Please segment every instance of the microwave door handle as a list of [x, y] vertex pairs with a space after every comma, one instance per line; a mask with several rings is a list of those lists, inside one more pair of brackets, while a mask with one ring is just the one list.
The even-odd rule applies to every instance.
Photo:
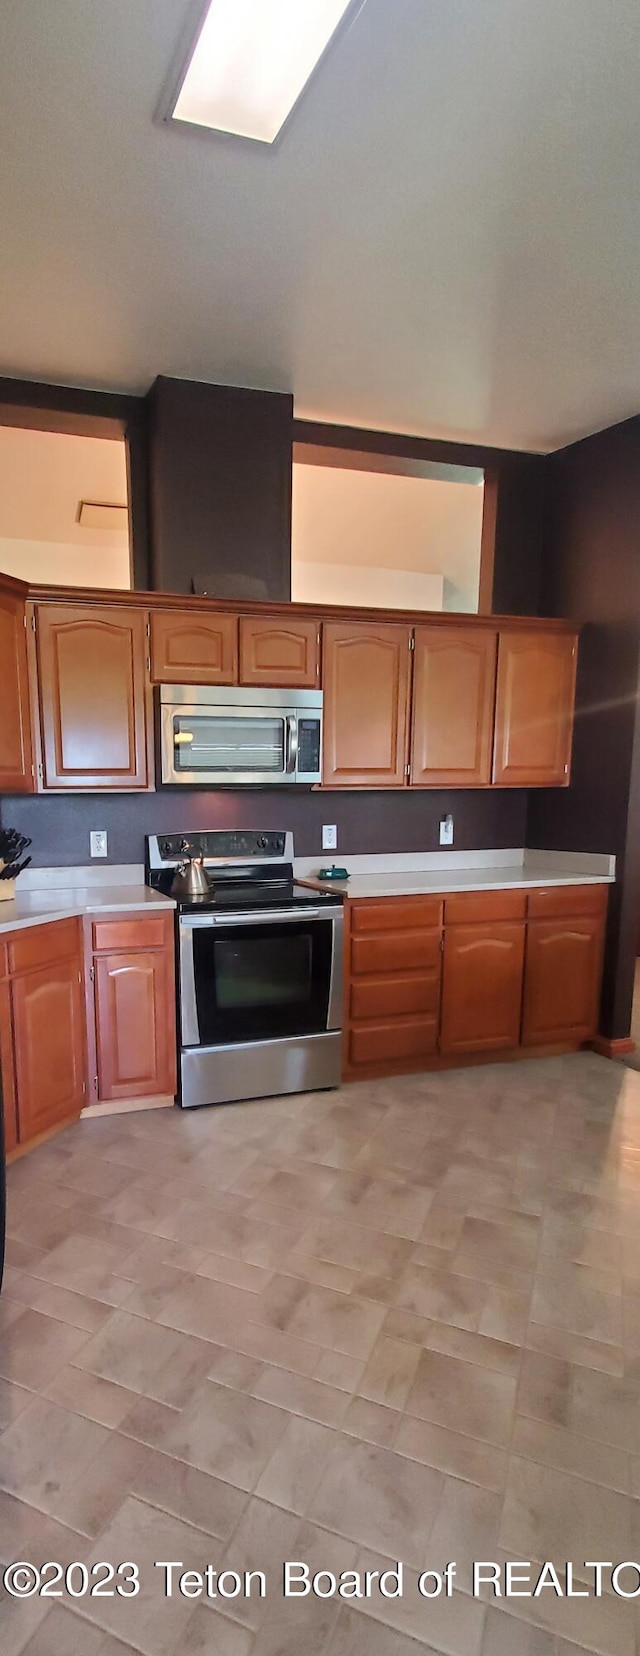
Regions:
[[294, 774], [296, 769], [298, 752], [298, 734], [297, 719], [295, 715], [286, 715], [286, 749], [285, 772], [288, 776]]

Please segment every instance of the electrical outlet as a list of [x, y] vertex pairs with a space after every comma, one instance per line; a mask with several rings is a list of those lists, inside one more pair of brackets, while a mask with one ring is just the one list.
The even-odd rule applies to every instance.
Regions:
[[452, 846], [454, 842], [454, 826], [452, 814], [448, 814], [440, 820], [439, 829], [439, 842], [441, 846]]
[[107, 858], [107, 830], [90, 831], [90, 854], [92, 858]]
[[337, 837], [337, 825], [322, 825], [322, 850], [333, 850], [337, 849], [338, 838]]

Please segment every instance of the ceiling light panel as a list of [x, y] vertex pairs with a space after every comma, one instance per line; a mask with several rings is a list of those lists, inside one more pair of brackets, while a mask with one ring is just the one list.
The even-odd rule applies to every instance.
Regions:
[[172, 112], [173, 119], [266, 143], [273, 143], [353, 0], [211, 0]]

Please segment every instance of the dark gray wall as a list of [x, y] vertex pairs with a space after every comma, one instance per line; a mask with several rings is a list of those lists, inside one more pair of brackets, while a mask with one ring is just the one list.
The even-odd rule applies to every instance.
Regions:
[[529, 794], [528, 844], [541, 847], [614, 853], [618, 859], [618, 883], [611, 895], [602, 1002], [602, 1032], [611, 1039], [626, 1036], [630, 1026], [640, 906], [640, 722], [638, 718], [640, 647], [640, 418], [635, 418], [572, 446], [548, 459], [546, 516], [540, 596], [542, 614], [574, 617], [583, 626], [579, 654], [576, 715], [571, 783], [568, 789]]
[[454, 817], [455, 850], [523, 846], [526, 826], [526, 794], [520, 791], [412, 792], [329, 792], [321, 794], [304, 789], [251, 790], [172, 789], [150, 794], [83, 796], [17, 796], [0, 800], [0, 820], [32, 836], [34, 866], [83, 864], [89, 861], [89, 829], [106, 828], [109, 836], [109, 862], [141, 862], [144, 857], [144, 838], [147, 833], [221, 827], [294, 829], [296, 854], [329, 858], [321, 853], [321, 823], [338, 824], [338, 857], [359, 853], [437, 850], [439, 818], [451, 810]]

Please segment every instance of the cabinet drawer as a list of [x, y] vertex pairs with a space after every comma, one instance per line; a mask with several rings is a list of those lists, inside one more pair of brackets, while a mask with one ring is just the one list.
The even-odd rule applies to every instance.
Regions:
[[351, 970], [354, 975], [376, 974], [407, 970], [433, 970], [440, 961], [440, 931], [433, 929], [429, 931], [417, 931], [396, 932], [373, 936], [351, 938]]
[[41, 924], [17, 933], [9, 939], [8, 948], [9, 972], [15, 974], [37, 969], [75, 954], [79, 951], [79, 920], [73, 919]]
[[527, 897], [526, 891], [518, 890], [489, 890], [478, 892], [467, 892], [455, 894], [445, 899], [445, 924], [516, 920], [525, 918]]
[[349, 1042], [349, 1058], [351, 1065], [362, 1065], [414, 1058], [419, 1059], [436, 1051], [437, 1021], [435, 1017], [409, 1018], [352, 1029]]
[[377, 900], [362, 899], [354, 902], [351, 909], [351, 925], [354, 932], [366, 932], [397, 931], [440, 926], [442, 917], [442, 900], [434, 895], [407, 899], [392, 898]]
[[600, 915], [605, 912], [607, 901], [607, 886], [591, 885], [542, 888], [530, 891], [528, 901], [528, 914], [530, 919], [539, 919], [579, 915]]
[[440, 988], [440, 975], [438, 971], [425, 976], [383, 977], [355, 981], [351, 986], [350, 1013], [352, 1020], [386, 1018], [400, 1014], [437, 1013]]
[[168, 914], [164, 913], [152, 917], [147, 915], [133, 916], [126, 920], [102, 920], [93, 923], [92, 930], [93, 948], [96, 952], [133, 949], [141, 949], [145, 950], [164, 947], [169, 944], [173, 929], [172, 917]]

